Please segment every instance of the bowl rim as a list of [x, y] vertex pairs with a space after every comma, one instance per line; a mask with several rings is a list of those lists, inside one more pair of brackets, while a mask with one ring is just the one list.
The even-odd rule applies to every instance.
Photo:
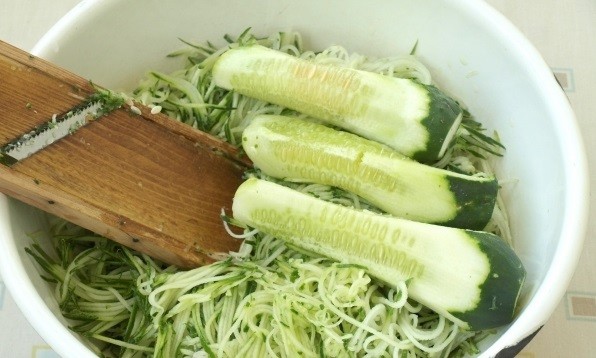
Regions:
[[[0, 225], [0, 249], [3, 257], [16, 258], [12, 260], [0, 260], [0, 273], [7, 289], [18, 307], [29, 323], [36, 331], [52, 348], [57, 353], [61, 356], [68, 357], [74, 356], [83, 358], [96, 356], [76, 338], [75, 334], [62, 324], [46, 303], [35, 287], [32, 281], [27, 279], [28, 275], [22, 261], [17, 259], [22, 256], [13, 240], [4, 239], [13, 235], [11, 224]], [[0, 193], [0, 216], [10, 216], [11, 199]]]
[[[548, 65], [538, 50], [513, 23], [497, 10], [484, 1], [448, 0], [448, 2], [457, 3], [461, 11], [468, 11], [483, 15], [483, 20], [493, 24], [486, 27], [499, 38], [507, 38], [511, 56], [518, 58], [528, 71], [528, 76], [538, 83], [545, 84], [541, 88], [544, 98], [550, 99], [546, 104], [557, 120], [552, 122], [559, 136], [564, 162], [564, 177], [566, 192], [564, 205], [568, 209], [565, 213], [559, 236], [564, 236], [574, 240], [559, 240], [550, 265], [538, 289], [506, 331], [481, 356], [495, 357], [502, 351], [518, 353], [546, 323], [563, 297], [578, 265], [586, 235], [589, 215], [589, 198], [590, 188], [587, 156], [578, 122], [568, 99]], [[535, 305], [531, 304], [540, 299], [540, 309], [534, 309]]]
[[[486, 27], [498, 38], [508, 38], [512, 55], [521, 60], [531, 78], [545, 84], [541, 89], [543, 97], [548, 98], [549, 111], [556, 114], [558, 119], [552, 123], [559, 132], [564, 159], [564, 179], [567, 190], [563, 205], [568, 208], [562, 223], [561, 234], [573, 240], [559, 240], [551, 265], [538, 289], [523, 311], [509, 327], [481, 356], [495, 356], [502, 350], [516, 344], [524, 338], [530, 336], [542, 327], [557, 307], [564, 295], [579, 261], [587, 228], [589, 212], [589, 180], [587, 159], [579, 126], [570, 104], [563, 91], [557, 83], [549, 67], [534, 46], [506, 17], [484, 1], [466, 0], [444, 0], [459, 11], [472, 13], [491, 25]], [[76, 338], [52, 313], [27, 276], [23, 263], [19, 260], [0, 260], [0, 267], [6, 287], [27, 319], [42, 337], [61, 356], [91, 357], [96, 356]], [[56, 39], [64, 38], [77, 23], [85, 23], [93, 11], [109, 9], [123, 0], [83, 0], [61, 18], [37, 43], [31, 52], [43, 58], [50, 55]], [[0, 249], [7, 257], [20, 258], [14, 242], [6, 239], [11, 232], [10, 227], [0, 226]], [[4, 196], [0, 201], [0, 212], [8, 216], [8, 199]], [[541, 309], [534, 309], [532, 304], [538, 297], [541, 302]]]

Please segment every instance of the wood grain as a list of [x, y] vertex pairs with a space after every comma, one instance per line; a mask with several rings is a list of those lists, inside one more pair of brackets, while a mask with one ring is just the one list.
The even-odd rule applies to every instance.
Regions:
[[[233, 194], [242, 180], [242, 174], [250, 162], [233, 147], [218, 139], [161, 115], [152, 115], [147, 108], [136, 104], [142, 111], [141, 115], [132, 114], [125, 106], [97, 120], [10, 167], [0, 165], [0, 191], [15, 198], [91, 230], [162, 261], [185, 268], [206, 264], [222, 257], [239, 247], [240, 241], [229, 236], [224, 230], [220, 215], [222, 209], [230, 212]], [[3, 145], [51, 119], [52, 115], [64, 113], [77, 105], [94, 90], [88, 81], [4, 43], [0, 43], [0, 145]]]

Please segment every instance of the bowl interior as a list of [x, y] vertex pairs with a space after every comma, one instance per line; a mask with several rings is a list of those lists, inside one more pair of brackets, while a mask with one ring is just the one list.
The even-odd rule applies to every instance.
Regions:
[[[502, 194], [509, 212], [516, 250], [522, 259], [528, 272], [527, 284], [521, 298], [521, 311], [516, 321], [483, 343], [487, 355], [491, 356], [531, 334], [545, 322], [562, 296], [574, 269], [581, 246], [586, 213], [586, 175], [585, 160], [572, 112], [549, 70], [528, 42], [499, 14], [482, 2], [470, 1], [413, 1], [379, 0], [372, 2], [337, 0], [325, 1], [252, 0], [240, 2], [229, 0], [215, 2], [188, 0], [161, 1], [157, 0], [84, 1], [55, 26], [34, 48], [35, 53], [100, 84], [115, 89], [131, 90], [148, 70], [170, 70], [179, 65], [179, 61], [166, 58], [167, 54], [183, 46], [178, 38], [198, 43], [208, 40], [223, 44], [223, 34], [238, 35], [250, 26], [258, 36], [289, 29], [302, 32], [306, 48], [320, 49], [333, 44], [342, 45], [350, 51], [375, 56], [388, 56], [407, 53], [417, 44], [416, 53], [429, 68], [439, 86], [461, 100], [486, 127], [496, 130], [507, 149], [506, 156], [494, 164], [502, 184]], [[16, 275], [27, 276], [40, 299], [41, 310], [58, 311], [46, 282], [40, 280], [32, 262], [23, 252], [24, 234], [44, 225], [37, 211], [1, 197], [5, 246], [16, 246], [19, 254], [0, 253], [0, 261], [10, 261]], [[74, 337], [69, 348], [55, 335], [42, 335], [60, 354], [80, 356], [87, 351]], [[62, 319], [33, 325], [39, 330], [42, 325], [62, 325]]]

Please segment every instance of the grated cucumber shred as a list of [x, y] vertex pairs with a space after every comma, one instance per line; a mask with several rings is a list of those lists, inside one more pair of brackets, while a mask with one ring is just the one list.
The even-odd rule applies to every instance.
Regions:
[[[248, 228], [240, 235], [229, 233], [243, 241], [240, 249], [226, 260], [188, 271], [179, 271], [64, 221], [54, 219], [51, 234], [55, 253], [48, 253], [37, 243], [26, 250], [39, 264], [46, 279], [55, 283], [55, 293], [64, 316], [70, 320], [72, 329], [88, 339], [89, 346], [102, 357], [366, 357], [456, 357], [478, 353], [477, 343], [492, 332], [466, 332], [450, 321], [408, 298], [408, 281], [392, 287], [369, 276], [365, 267], [341, 264], [288, 245], [273, 237]], [[185, 57], [187, 64], [185, 68], [169, 74], [150, 72], [131, 96], [137, 100], [180, 121], [239, 145], [242, 131], [257, 114], [285, 114], [290, 110], [215, 87], [211, 80], [210, 71], [216, 59], [226, 48], [256, 43], [315, 61], [382, 73], [387, 75], [415, 79], [426, 84], [433, 83], [429, 72], [413, 54], [390, 58], [375, 59], [351, 53], [339, 46], [332, 46], [320, 52], [306, 51], [299, 32], [281, 32], [262, 38], [255, 37], [248, 29], [236, 39], [226, 35], [227, 45], [222, 47], [209, 43], [199, 45], [184, 41], [188, 48], [172, 53], [171, 57]], [[438, 166], [471, 174], [491, 173], [487, 157], [501, 153], [502, 147], [498, 141], [482, 134], [484, 129], [467, 113], [466, 123], [446, 157]], [[324, 185], [276, 180], [254, 170], [245, 174], [274, 181], [331, 202], [377, 212], [381, 211], [352, 193]], [[509, 240], [506, 212], [500, 202], [489, 228]], [[221, 212], [225, 227], [238, 224]]]
[[243, 242], [242, 255], [189, 271], [178, 271], [78, 227], [59, 220], [52, 233], [58, 258], [52, 258], [35, 243], [28, 251], [57, 284], [56, 291], [61, 309], [74, 324], [70, 328], [87, 337], [97, 354], [104, 357], [247, 357], [264, 356], [287, 357], [441, 357], [453, 349], [455, 339], [470, 346], [477, 334], [460, 330], [456, 325], [408, 298], [406, 281], [390, 287], [370, 277], [362, 266], [342, 264], [293, 249], [274, 237], [253, 231]]

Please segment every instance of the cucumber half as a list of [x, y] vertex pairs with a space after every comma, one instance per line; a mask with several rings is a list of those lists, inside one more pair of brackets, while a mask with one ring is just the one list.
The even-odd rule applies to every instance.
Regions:
[[213, 66], [213, 80], [216, 85], [254, 98], [286, 107], [308, 115], [362, 136], [385, 144], [407, 156], [422, 162], [434, 162], [442, 157], [456, 133], [462, 117], [462, 111], [457, 103], [433, 86], [419, 83], [413, 80], [390, 77], [374, 73], [331, 65], [319, 64], [258, 45], [233, 48], [223, 53]]
[[493, 177], [469, 176], [425, 165], [406, 157], [386, 146], [350, 133], [333, 129], [322, 125], [293, 117], [272, 115], [260, 115], [255, 117], [250, 125], [244, 130], [242, 142], [243, 148], [253, 163], [267, 175], [288, 180], [314, 182], [338, 187], [357, 194], [388, 213], [411, 220], [477, 230], [483, 229], [492, 216], [498, 191], [498, 181]]
[[506, 243], [495, 235], [483, 232], [471, 231], [415, 222], [353, 209], [324, 201], [272, 182], [252, 178], [245, 181], [238, 189], [233, 200], [233, 215], [236, 220], [286, 241], [298, 247], [342, 262], [366, 266], [370, 274], [389, 284], [411, 279], [408, 286], [410, 297], [452, 320], [465, 329], [480, 330], [497, 327], [512, 322], [517, 300], [525, 278], [525, 270], [520, 260]]

